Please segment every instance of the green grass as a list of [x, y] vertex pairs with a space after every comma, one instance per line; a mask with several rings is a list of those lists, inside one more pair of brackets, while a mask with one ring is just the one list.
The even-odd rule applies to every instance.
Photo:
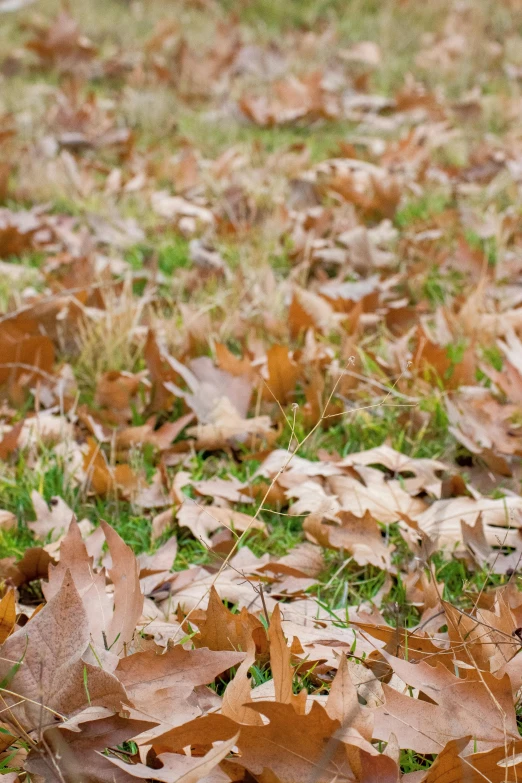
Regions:
[[249, 148], [255, 148], [258, 155], [266, 155], [296, 145], [303, 144], [308, 148], [312, 162], [318, 162], [338, 154], [340, 141], [349, 141], [350, 134], [354, 128], [354, 124], [346, 121], [332, 122], [320, 121], [310, 124], [263, 128], [252, 124], [246, 119], [241, 123], [231, 119], [222, 119], [218, 122], [199, 113], [185, 111], [178, 116], [178, 129], [181, 136], [185, 137], [205, 154], [213, 158], [233, 145], [244, 145]]
[[410, 750], [401, 750], [400, 752], [399, 765], [402, 773], [405, 774], [412, 772], [429, 770], [435, 760], [435, 756], [431, 755], [424, 755], [418, 754]]
[[422, 197], [407, 201], [396, 213], [394, 219], [395, 224], [400, 228], [406, 228], [416, 223], [425, 222], [437, 215], [442, 213], [450, 206], [451, 202], [447, 192], [440, 192], [436, 191], [427, 191]]
[[145, 268], [155, 261], [159, 270], [167, 276], [171, 276], [179, 269], [185, 269], [190, 265], [189, 252], [189, 243], [183, 236], [168, 232], [160, 236], [157, 244], [152, 241], [140, 243], [126, 250], [125, 259], [134, 271]]

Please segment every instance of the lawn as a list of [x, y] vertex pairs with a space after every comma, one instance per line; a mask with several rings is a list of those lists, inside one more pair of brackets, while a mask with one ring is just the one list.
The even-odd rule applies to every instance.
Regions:
[[99, 783], [143, 779], [184, 783], [293, 783], [515, 781], [520, 775], [522, 559], [522, 272], [521, 156], [522, 6], [515, 0], [436, 1], [284, 0], [91, 0], [87, 3], [0, 0], [0, 702], [0, 772], [9, 782]]

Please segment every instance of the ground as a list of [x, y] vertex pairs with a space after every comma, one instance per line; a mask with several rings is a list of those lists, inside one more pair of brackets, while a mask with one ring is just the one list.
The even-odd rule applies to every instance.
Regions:
[[[329, 721], [335, 717], [332, 679], [345, 659], [393, 686], [401, 716], [422, 705], [414, 726], [389, 726], [377, 701], [369, 734], [357, 722], [364, 753], [386, 755], [411, 782], [441, 780], [446, 758], [489, 780], [504, 780], [504, 768], [485, 769], [486, 754], [517, 752], [519, 628], [522, 618], [518, 569], [522, 548], [522, 327], [521, 160], [522, 5], [515, 0], [433, 1], [247, 0], [95, 0], [82, 4], [0, 2], [0, 572], [4, 614], [15, 600], [15, 616], [0, 632], [11, 647], [39, 604], [52, 607], [53, 581], [66, 562], [81, 596], [79, 562], [109, 569], [106, 587], [118, 613], [118, 561], [139, 569], [141, 604], [123, 648], [142, 640], [133, 655], [168, 646], [246, 652], [250, 638], [209, 643], [208, 622], [229, 624], [241, 610], [268, 632], [270, 653], [257, 643], [248, 676], [259, 689], [274, 681], [278, 708], [294, 703], [279, 697], [275, 639], [291, 652], [291, 690], [330, 701]], [[439, 704], [431, 681], [443, 649], [453, 681], [487, 691], [478, 713], [495, 728], [479, 736], [466, 716], [440, 740], [425, 741], [443, 719], [421, 711]], [[23, 742], [10, 725], [0, 770], [42, 776], [39, 764], [24, 766], [45, 740], [24, 725]], [[291, 781], [282, 767], [266, 767], [241, 740], [232, 760], [243, 759], [245, 779], [219, 758], [221, 780]], [[233, 680], [237, 661], [201, 682], [222, 697]], [[351, 757], [349, 773], [336, 768], [340, 780], [368, 780]], [[118, 548], [110, 532], [100, 536], [104, 519], [132, 549]], [[422, 661], [425, 690], [403, 662]], [[122, 760], [137, 762], [137, 744], [126, 743]], [[489, 699], [503, 706], [493, 715], [483, 706]], [[206, 748], [227, 737], [210, 732]], [[352, 648], [338, 636], [355, 630]], [[243, 720], [227, 706], [222, 719]], [[172, 637], [166, 626], [182, 630], [182, 639]], [[282, 631], [272, 616], [283, 611]], [[18, 670], [1, 681], [6, 690]]]

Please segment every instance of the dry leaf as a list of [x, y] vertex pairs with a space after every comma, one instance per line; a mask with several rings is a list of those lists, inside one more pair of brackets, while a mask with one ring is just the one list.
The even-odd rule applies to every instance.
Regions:
[[[89, 642], [89, 632], [88, 619], [80, 597], [68, 572], [65, 576], [60, 590], [30, 622], [9, 637], [2, 647], [2, 659], [0, 663], [0, 678], [7, 678], [15, 696], [5, 694], [6, 703], [10, 704], [12, 714], [21, 724], [29, 729], [38, 724], [45, 726], [54, 724], [56, 719], [55, 713], [67, 716], [74, 714], [89, 704], [109, 707], [117, 712], [126, 700], [125, 691], [115, 677], [99, 668], [83, 662], [82, 657], [87, 650]], [[12, 667], [17, 661], [22, 663], [13, 676]]]
[[28, 526], [39, 539], [45, 539], [48, 535], [52, 533], [54, 538], [57, 538], [67, 531], [71, 523], [74, 519], [74, 513], [61, 497], [52, 497], [49, 506], [41, 495], [36, 490], [32, 490], [31, 497], [36, 516], [36, 522], [28, 522]]
[[383, 538], [381, 530], [368, 510], [361, 518], [349, 512], [339, 511], [336, 518], [338, 522], [326, 523], [321, 521], [321, 517], [315, 514], [310, 515], [305, 519], [303, 527], [309, 538], [322, 546], [345, 550], [350, 553], [358, 564], [363, 566], [370, 564], [388, 571], [391, 567], [391, 556], [393, 549], [393, 545], [387, 544]]
[[242, 533], [247, 530], [258, 530], [266, 533], [266, 524], [260, 520], [239, 512], [216, 506], [202, 506], [187, 498], [177, 513], [178, 524], [182, 527], [188, 527], [194, 536], [208, 546], [212, 544], [210, 534], [223, 526], [235, 533]]

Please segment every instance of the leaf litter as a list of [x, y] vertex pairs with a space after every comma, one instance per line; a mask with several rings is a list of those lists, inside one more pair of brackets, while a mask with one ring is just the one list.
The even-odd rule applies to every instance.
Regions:
[[8, 781], [129, 781], [270, 783], [514, 781], [521, 775], [522, 601], [519, 589], [522, 548], [522, 308], [519, 216], [520, 164], [519, 102], [521, 9], [516, 2], [442, 3], [423, 8], [408, 0], [389, 9], [329, 10], [283, 3], [285, 19], [255, 0], [232, 14], [226, 3], [140, 4], [97, 3], [90, 11], [2, 2], [0, 133], [0, 600], [0, 770]]

